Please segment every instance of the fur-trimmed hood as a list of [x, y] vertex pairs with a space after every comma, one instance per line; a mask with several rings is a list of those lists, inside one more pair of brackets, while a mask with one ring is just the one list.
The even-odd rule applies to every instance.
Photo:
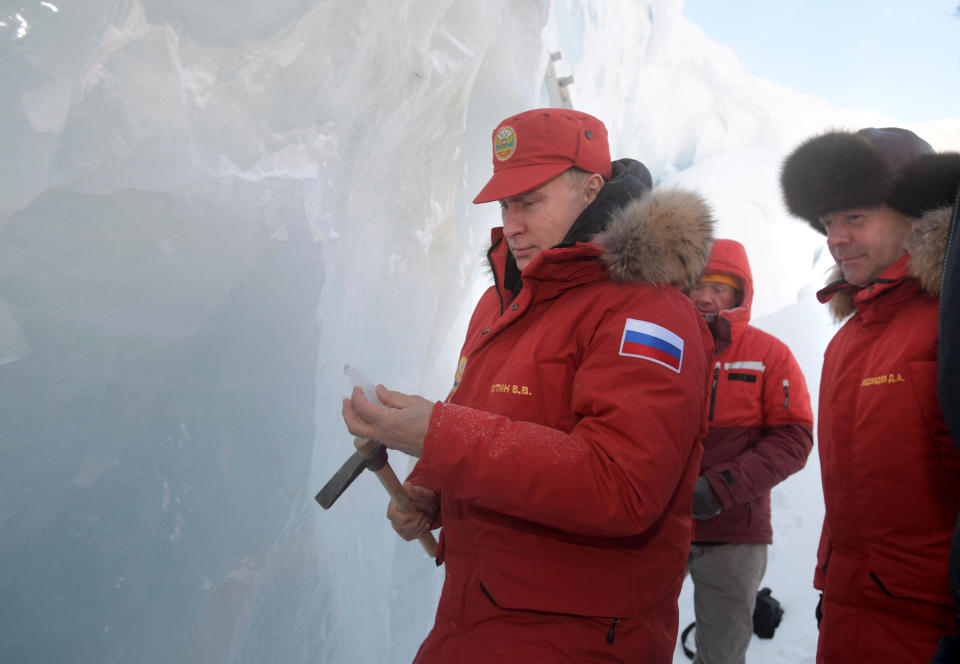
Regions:
[[606, 230], [595, 236], [594, 241], [604, 249], [603, 259], [611, 280], [618, 282], [637, 282], [655, 284], [671, 284], [685, 290], [695, 284], [704, 268], [711, 251], [714, 221], [708, 205], [700, 195], [688, 190], [675, 188], [655, 190], [615, 211]]
[[[952, 207], [948, 206], [938, 208], [927, 212], [914, 222], [912, 230], [905, 242], [905, 248], [909, 255], [907, 266], [907, 276], [917, 279], [923, 292], [932, 297], [939, 297]], [[829, 274], [827, 286], [817, 294], [821, 301], [827, 302], [832, 316], [836, 321], [841, 321], [855, 311], [855, 298], [860, 289], [846, 282], [839, 266], [835, 265]]]

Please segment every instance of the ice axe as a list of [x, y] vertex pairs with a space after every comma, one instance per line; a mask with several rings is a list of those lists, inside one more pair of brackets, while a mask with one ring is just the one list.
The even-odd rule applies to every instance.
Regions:
[[[415, 512], [416, 507], [388, 462], [386, 447], [380, 442], [356, 436], [354, 443], [356, 450], [319, 492], [314, 499], [325, 509], [329, 509], [337, 499], [360, 474], [366, 469], [373, 471], [390, 496], [397, 508], [405, 512]], [[427, 532], [418, 539], [429, 556], [435, 557], [437, 543], [432, 533]]]

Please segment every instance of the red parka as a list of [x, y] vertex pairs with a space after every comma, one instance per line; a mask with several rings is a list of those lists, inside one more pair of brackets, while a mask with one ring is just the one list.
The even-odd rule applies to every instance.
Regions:
[[617, 215], [609, 229], [594, 242], [543, 251], [525, 268], [522, 288], [515, 298], [502, 287], [509, 252], [500, 229], [494, 229], [489, 257], [496, 283], [480, 299], [470, 323], [450, 396], [433, 410], [421, 457], [410, 480], [440, 492], [442, 527], [437, 561], [445, 563], [446, 576], [434, 627], [414, 661], [419, 663], [556, 662], [671, 662], [677, 631], [677, 604], [689, 543], [692, 486], [697, 476], [706, 421], [706, 382], [712, 342], [703, 320], [678, 288], [696, 278], [709, 250], [711, 221], [703, 203], [693, 195], [677, 191], [649, 194]]
[[711, 379], [708, 434], [705, 440], [701, 474], [706, 477], [724, 509], [710, 520], [695, 522], [694, 541], [706, 542], [771, 543], [770, 494], [771, 488], [803, 467], [812, 448], [813, 418], [805, 379], [789, 348], [774, 336], [749, 325], [753, 291], [752, 273], [743, 245], [732, 240], [717, 239], [704, 273], [720, 273], [737, 277], [743, 285], [743, 300], [739, 306], [719, 313], [713, 324], [716, 344]]
[[[947, 432], [937, 398], [937, 326], [940, 265], [917, 260], [917, 255], [943, 257], [943, 246], [935, 234], [915, 235], [915, 248], [881, 274], [873, 284], [860, 290], [840, 280], [819, 293], [838, 316], [853, 314], [833, 338], [825, 353], [821, 386], [818, 435], [826, 512], [819, 550], [814, 585], [823, 591], [823, 610], [817, 662], [928, 663], [940, 636], [953, 632], [954, 607], [950, 591], [947, 562], [952, 532], [960, 504], [960, 455]], [[943, 225], [949, 221], [949, 209], [941, 211]]]

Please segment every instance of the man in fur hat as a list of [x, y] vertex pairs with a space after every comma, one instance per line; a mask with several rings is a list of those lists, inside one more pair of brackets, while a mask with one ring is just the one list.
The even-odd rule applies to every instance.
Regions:
[[827, 236], [827, 245], [838, 266], [828, 286], [817, 294], [838, 320], [847, 319], [825, 351], [820, 390], [818, 436], [826, 512], [813, 585], [822, 591], [817, 663], [872, 662], [928, 664], [940, 638], [955, 631], [947, 563], [951, 537], [960, 502], [960, 452], [951, 442], [937, 398], [938, 301], [946, 230], [960, 177], [960, 154], [937, 154], [913, 132], [897, 128], [867, 129], [855, 133], [831, 132], [803, 142], [785, 161], [780, 181], [788, 208]]
[[420, 458], [406, 486], [420, 509], [412, 516], [387, 508], [395, 529], [408, 540], [442, 524], [436, 561], [445, 563], [446, 575], [434, 626], [416, 656], [417, 663], [559, 662], [671, 663], [677, 635], [677, 604], [689, 545], [692, 495], [706, 429], [707, 374], [713, 344], [703, 320], [683, 293], [699, 276], [710, 249], [713, 223], [703, 200], [680, 190], [649, 192], [649, 175], [641, 163], [627, 159], [611, 163], [604, 124], [590, 115], [563, 109], [537, 109], [506, 118], [492, 133], [493, 175], [474, 202], [499, 201], [503, 226], [493, 230], [488, 257], [494, 281], [474, 310], [449, 396], [439, 403], [377, 387], [385, 408], [367, 401], [358, 389], [343, 403], [343, 414], [350, 431]]
[[813, 418], [805, 379], [789, 348], [777, 338], [750, 325], [754, 281], [744, 246], [731, 239], [716, 239], [704, 273], [688, 294], [714, 333], [715, 351], [708, 410], [709, 428], [693, 500], [693, 514], [696, 520], [688, 566], [694, 585], [696, 664], [742, 664], [754, 630], [753, 616], [757, 592], [766, 568], [768, 546], [772, 541], [770, 494], [772, 487], [803, 467], [812, 447]]

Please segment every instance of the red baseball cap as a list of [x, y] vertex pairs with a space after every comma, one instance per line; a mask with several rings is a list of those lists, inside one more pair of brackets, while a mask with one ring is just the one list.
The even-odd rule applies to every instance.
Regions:
[[511, 197], [533, 189], [573, 166], [590, 173], [598, 173], [606, 179], [610, 179], [612, 170], [606, 128], [600, 120], [588, 114], [568, 109], [549, 108], [526, 111], [503, 120], [492, 133], [494, 174], [475, 198], [473, 203], [482, 203]]

